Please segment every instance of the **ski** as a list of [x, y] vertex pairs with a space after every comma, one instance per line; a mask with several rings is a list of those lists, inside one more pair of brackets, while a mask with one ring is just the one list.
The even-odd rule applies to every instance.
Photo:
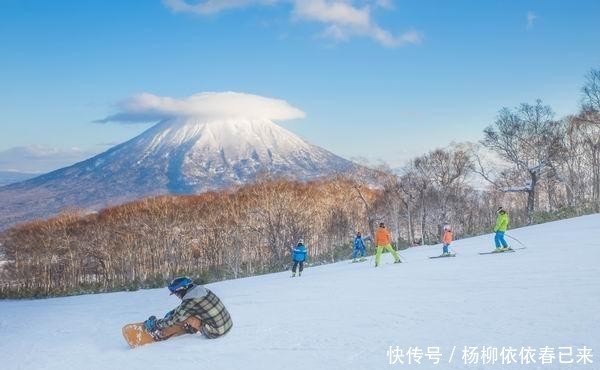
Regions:
[[494, 251], [490, 252], [481, 252], [479, 253], [480, 255], [495, 254], [512, 253], [516, 251], [515, 249], [510, 249], [512, 250], [508, 250], [499, 252]]
[[[379, 265], [380, 266], [384, 266], [398, 264], [402, 264], [406, 262], [404, 261], [400, 261], [398, 262], [391, 262], [393, 263], [386, 262]], [[375, 265], [373, 266], [376, 268], [379, 266]]]
[[442, 255], [429, 257], [429, 259], [445, 258], [450, 257], [456, 257], [456, 254], [451, 254], [447, 255]]

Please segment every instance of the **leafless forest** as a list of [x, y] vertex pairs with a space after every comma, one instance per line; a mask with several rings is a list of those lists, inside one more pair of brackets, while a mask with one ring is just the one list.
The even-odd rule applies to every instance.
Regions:
[[16, 226], [0, 234], [0, 298], [62, 295], [161, 286], [174, 275], [190, 274], [202, 282], [245, 276], [286, 269], [290, 258], [290, 247], [303, 237], [309, 250], [309, 262], [313, 264], [348, 258], [352, 251], [351, 243], [356, 230], [370, 236], [377, 222], [387, 222], [399, 248], [437, 243], [442, 225], [449, 223], [454, 229], [456, 238], [491, 232], [495, 218], [495, 209], [500, 205], [509, 210], [513, 227], [600, 211], [600, 69], [593, 69], [586, 77], [579, 111], [567, 117], [557, 118], [551, 108], [540, 101], [500, 110], [495, 121], [483, 131], [481, 143], [454, 144], [414, 159], [398, 172], [382, 167], [332, 179], [303, 183], [268, 178], [233, 190], [189, 196], [166, 196], [146, 199], [106, 209], [94, 215], [68, 212], [51, 219]]

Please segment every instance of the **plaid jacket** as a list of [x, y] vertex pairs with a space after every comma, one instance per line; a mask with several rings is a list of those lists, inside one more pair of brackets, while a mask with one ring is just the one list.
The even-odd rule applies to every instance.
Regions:
[[227, 333], [233, 325], [230, 315], [221, 301], [212, 291], [200, 285], [193, 288], [184, 296], [181, 304], [174, 310], [173, 314], [168, 317], [156, 321], [156, 325], [157, 329], [163, 329], [184, 321], [191, 316], [194, 316], [201, 320], [201, 326], [200, 330], [207, 338], [217, 338]]

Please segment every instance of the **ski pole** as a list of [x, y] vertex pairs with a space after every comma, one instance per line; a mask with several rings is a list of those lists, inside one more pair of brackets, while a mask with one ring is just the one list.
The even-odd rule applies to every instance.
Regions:
[[370, 246], [373, 251], [373, 252], [370, 256], [369, 261], [369, 265], [371, 265], [373, 261], [373, 256], [374, 256], [376, 252], [376, 248], [371, 238], [369, 237], [368, 237], [364, 240], [368, 241]]
[[406, 260], [405, 256], [398, 251], [395, 252], [400, 256], [401, 260], [406, 261]]
[[505, 235], [514, 240], [520, 244], [525, 248], [526, 248], [528, 247], [516, 238], [510, 235], [506, 234]]

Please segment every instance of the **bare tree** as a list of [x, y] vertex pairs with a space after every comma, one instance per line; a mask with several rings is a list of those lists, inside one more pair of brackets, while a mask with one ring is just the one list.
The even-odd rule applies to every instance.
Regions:
[[527, 196], [527, 216], [529, 225], [533, 220], [533, 215], [536, 208], [536, 191], [540, 178], [545, 175], [562, 153], [563, 149], [561, 141], [562, 135], [560, 122], [554, 119], [554, 113], [550, 107], [542, 104], [542, 100], [538, 100], [532, 105], [524, 103], [512, 110], [507, 108], [501, 110], [493, 126], [487, 127], [484, 131], [484, 137], [482, 144], [498, 154], [513, 166], [513, 173], [519, 176], [524, 183], [505, 188], [504, 191], [515, 192], [525, 192]]
[[586, 77], [586, 82], [582, 90], [584, 95], [582, 100], [581, 111], [575, 118], [574, 123], [580, 134], [582, 135], [584, 144], [589, 152], [591, 170], [592, 172], [592, 201], [593, 207], [596, 212], [600, 212], [600, 68], [591, 70]]
[[470, 172], [472, 167], [472, 161], [468, 152], [461, 147], [452, 150], [438, 149], [431, 152], [414, 160], [414, 167], [421, 175], [424, 179], [428, 179], [435, 188], [440, 194], [440, 201], [439, 208], [441, 213], [439, 223], [447, 222], [448, 216], [448, 206], [450, 195], [455, 192], [457, 188], [464, 184], [465, 179]]

